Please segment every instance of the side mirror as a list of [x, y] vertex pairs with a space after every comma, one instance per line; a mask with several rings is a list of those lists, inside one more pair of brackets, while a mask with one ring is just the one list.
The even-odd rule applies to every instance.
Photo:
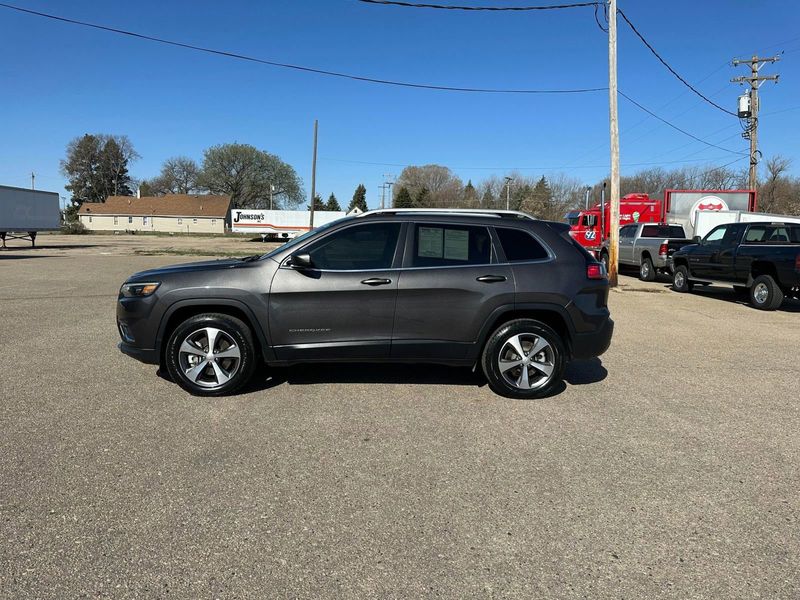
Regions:
[[310, 255], [306, 253], [303, 254], [296, 254], [291, 256], [290, 259], [289, 266], [296, 269], [310, 269], [313, 265]]
[[695, 244], [700, 244], [702, 241], [701, 237], [696, 235], [692, 238], [692, 242]]

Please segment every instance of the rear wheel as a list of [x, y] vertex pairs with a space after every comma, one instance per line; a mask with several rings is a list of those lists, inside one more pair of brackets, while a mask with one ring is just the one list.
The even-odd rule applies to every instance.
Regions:
[[762, 310], [775, 310], [779, 308], [783, 302], [784, 298], [784, 294], [772, 276], [768, 275], [760, 275], [754, 281], [750, 291], [750, 303], [756, 308]]
[[170, 336], [165, 353], [166, 365], [173, 380], [189, 393], [199, 396], [220, 396], [232, 394], [249, 381], [255, 369], [255, 348], [250, 328], [239, 319], [229, 315], [213, 313], [206, 313], [189, 318], [178, 326]]
[[688, 268], [684, 265], [680, 265], [676, 267], [673, 276], [673, 288], [675, 291], [683, 293], [692, 291], [693, 284], [689, 279], [689, 275]]
[[652, 261], [649, 257], [644, 257], [640, 266], [640, 279], [644, 281], [654, 281], [656, 278], [656, 272], [653, 266]]
[[610, 272], [609, 271], [609, 257], [608, 253], [604, 251], [605, 252], [601, 252], [600, 257], [600, 261], [601, 263], [604, 267], [606, 273]]
[[540, 398], [549, 395], [562, 380], [566, 364], [566, 354], [564, 344], [561, 338], [553, 329], [541, 322], [530, 319], [518, 319], [503, 324], [491, 335], [485, 347], [482, 359], [482, 367], [490, 387], [495, 393], [509, 398], [528, 399]]

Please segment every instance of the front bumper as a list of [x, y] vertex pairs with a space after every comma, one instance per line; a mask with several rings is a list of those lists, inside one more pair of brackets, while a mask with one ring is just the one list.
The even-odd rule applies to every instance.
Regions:
[[126, 355], [148, 364], [159, 364], [159, 353], [154, 349], [144, 349], [133, 346], [124, 342], [120, 342], [118, 345], [119, 350]]
[[577, 359], [586, 359], [596, 357], [601, 355], [609, 348], [613, 334], [614, 324], [612, 319], [608, 318], [598, 330], [590, 333], [573, 334], [572, 338], [571, 351], [572, 358]]

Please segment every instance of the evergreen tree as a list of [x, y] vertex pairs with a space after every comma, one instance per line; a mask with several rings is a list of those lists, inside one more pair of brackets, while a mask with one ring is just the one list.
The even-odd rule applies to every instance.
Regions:
[[464, 188], [464, 195], [463, 202], [465, 207], [470, 208], [474, 208], [479, 206], [478, 194], [470, 179], [468, 182]]
[[427, 187], [424, 187], [420, 189], [414, 202], [414, 206], [420, 208], [429, 208], [431, 203], [431, 198], [430, 193]]
[[338, 202], [336, 198], [334, 193], [331, 193], [327, 202], [325, 206], [325, 210], [330, 211], [341, 211], [341, 207]]
[[414, 208], [414, 201], [412, 198], [410, 193], [406, 187], [401, 187], [398, 191], [394, 198], [394, 208]]
[[543, 175], [531, 190], [528, 185], [519, 208], [539, 218], [546, 218], [550, 211], [553, 201], [553, 196], [549, 184]]
[[[314, 196], [313, 202], [314, 210], [317, 211], [322, 211], [326, 210], [326, 204], [322, 201], [321, 196], [318, 194]], [[309, 204], [309, 210], [312, 208]]]
[[481, 201], [481, 208], [492, 208], [495, 203], [495, 199], [490, 189], [489, 190], [488, 186], [484, 193], [483, 197]]
[[352, 200], [347, 210], [350, 211], [357, 207], [361, 210], [366, 212], [368, 209], [366, 201], [366, 188], [363, 184], [359, 184], [356, 189], [353, 196]]

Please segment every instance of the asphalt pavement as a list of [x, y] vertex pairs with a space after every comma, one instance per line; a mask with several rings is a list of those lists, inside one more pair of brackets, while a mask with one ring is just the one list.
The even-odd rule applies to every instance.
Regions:
[[118, 353], [114, 311], [117, 288], [129, 273], [191, 257], [126, 255], [47, 247], [13, 251], [0, 254], [0, 597], [7, 598], [698, 598], [800, 598], [800, 412], [798, 408], [798, 342], [800, 302], [773, 313], [757, 312], [720, 287], [685, 296], [668, 290], [668, 281], [646, 284], [626, 276], [609, 301], [617, 329], [609, 352], [598, 360], [572, 363], [562, 392], [539, 402], [499, 398], [470, 370], [428, 366], [307, 366], [262, 372], [244, 394], [222, 399], [193, 398], [146, 366]]

